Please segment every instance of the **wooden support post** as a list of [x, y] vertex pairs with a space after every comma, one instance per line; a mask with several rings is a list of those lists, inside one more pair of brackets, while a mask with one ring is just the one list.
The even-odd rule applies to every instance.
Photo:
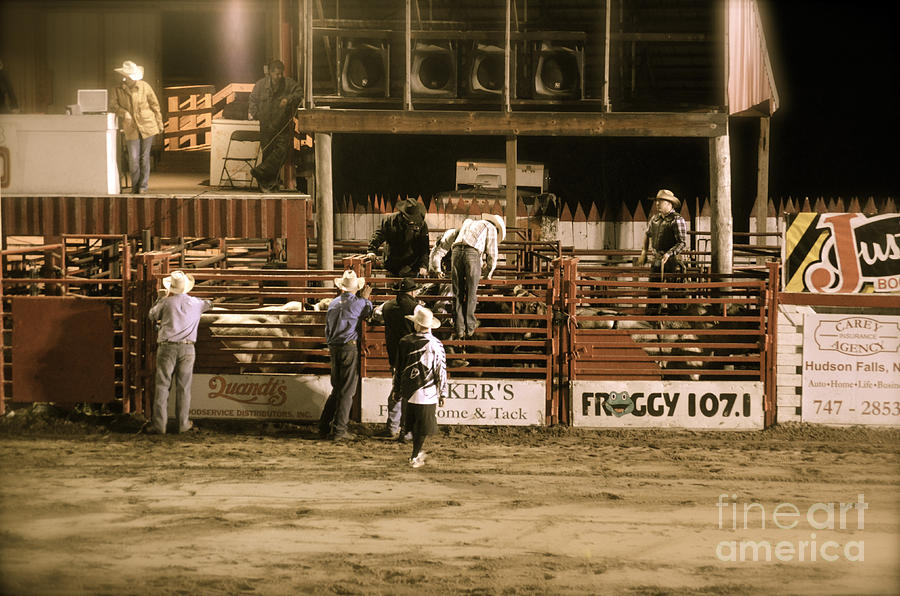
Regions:
[[308, 269], [308, 264], [307, 248], [308, 244], [307, 231], [307, 222], [309, 215], [309, 202], [305, 199], [301, 200], [290, 200], [286, 202], [286, 242], [287, 246], [286, 257], [288, 269]]
[[316, 187], [317, 239], [317, 260], [319, 269], [324, 270], [334, 269], [333, 198], [332, 157], [332, 134], [318, 133], [315, 136]]
[[406, 0], [405, 5], [405, 28], [404, 32], [405, 42], [405, 68], [404, 91], [404, 95], [403, 110], [412, 110], [411, 85], [412, 44], [411, 29], [411, 0]]
[[733, 270], [733, 227], [731, 201], [731, 185], [729, 135], [725, 134], [709, 140], [710, 192], [712, 216], [711, 228], [712, 272], [720, 274], [730, 274]]
[[612, 109], [609, 98], [610, 64], [611, 26], [611, 1], [605, 2], [604, 29], [604, 46], [603, 50], [604, 54], [603, 87], [602, 96], [603, 100], [602, 107], [603, 112], [608, 112]]
[[507, 229], [516, 228], [517, 206], [517, 137], [513, 136], [506, 137], [506, 203], [505, 214]]
[[304, 78], [304, 108], [311, 109], [314, 107], [312, 84], [313, 79], [312, 74], [312, 50], [313, 46], [312, 39], [312, 21], [313, 13], [311, 0], [303, 0], [304, 26], [304, 52], [303, 56]]
[[504, 55], [504, 73], [503, 98], [503, 112], [509, 113], [511, 106], [511, 98], [512, 94], [511, 83], [511, 66], [510, 62], [511, 56], [511, 0], [506, 0], [505, 40], [504, 41], [505, 48]]
[[[759, 135], [757, 161], [757, 193], [755, 207], [755, 212], [757, 240], [756, 244], [761, 247], [767, 245], [767, 236], [763, 235], [767, 232], [768, 198], [769, 161], [769, 143], [770, 117], [761, 117], [759, 123]], [[757, 259], [757, 264], [761, 265], [766, 262], [765, 256], [761, 255]]]

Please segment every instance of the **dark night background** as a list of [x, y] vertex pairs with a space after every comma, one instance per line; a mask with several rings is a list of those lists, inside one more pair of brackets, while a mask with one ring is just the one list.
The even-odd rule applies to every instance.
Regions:
[[[896, 45], [893, 20], [874, 3], [825, 2], [808, 0], [762, 1], [761, 10], [781, 106], [771, 119], [770, 179], [769, 196], [776, 199], [791, 197], [898, 198], [898, 175]], [[668, 139], [519, 137], [519, 160], [545, 162], [551, 175], [551, 190], [568, 203], [619, 209], [623, 202], [631, 208], [663, 186], [672, 189], [692, 207], [694, 197], [708, 197], [708, 152], [706, 139]], [[334, 197], [350, 194], [356, 198], [375, 193], [393, 198], [406, 194], [427, 197], [438, 191], [453, 189], [455, 161], [459, 158], [505, 159], [504, 142], [499, 138], [475, 137], [334, 135]], [[755, 198], [758, 121], [754, 118], [731, 118], [733, 213], [737, 230], [744, 228]]]

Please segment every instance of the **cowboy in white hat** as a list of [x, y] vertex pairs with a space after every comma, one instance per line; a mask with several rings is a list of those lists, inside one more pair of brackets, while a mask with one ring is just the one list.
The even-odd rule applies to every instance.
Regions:
[[442, 407], [449, 394], [449, 387], [446, 368], [446, 356], [443, 345], [431, 332], [441, 324], [429, 309], [423, 306], [417, 306], [412, 314], [405, 317], [415, 325], [415, 333], [407, 335], [399, 342], [397, 365], [394, 370], [393, 391], [405, 405], [404, 430], [412, 433], [412, 454], [408, 461], [413, 468], [424, 466], [426, 455], [423, 448], [427, 436], [434, 433], [437, 428], [436, 407]]
[[406, 198], [397, 203], [396, 212], [384, 219], [371, 238], [366, 255], [369, 260], [375, 260], [377, 251], [384, 244], [384, 267], [393, 277], [424, 277], [427, 273], [430, 242], [428, 226], [425, 220], [425, 206], [413, 198]]
[[132, 194], [139, 194], [148, 191], [150, 167], [150, 153], [155, 137], [163, 131], [163, 122], [158, 99], [151, 86], [144, 79], [144, 68], [130, 60], [125, 60], [121, 67], [114, 68], [115, 72], [122, 75], [122, 84], [112, 90], [109, 109], [117, 115], [120, 128], [123, 132], [128, 153], [129, 171]]
[[502, 217], [489, 213], [483, 213], [480, 219], [466, 219], [460, 227], [452, 246], [451, 266], [453, 294], [455, 298], [455, 336], [459, 339], [472, 337], [478, 324], [475, 315], [477, 300], [477, 287], [483, 272], [487, 279], [491, 279], [499, 257], [499, 243], [505, 239], [506, 225]]
[[341, 277], [333, 279], [335, 285], [342, 293], [330, 303], [326, 315], [326, 339], [330, 353], [332, 390], [324, 406], [319, 422], [320, 437], [340, 441], [350, 439], [348, 430], [349, 414], [356, 391], [359, 378], [359, 352], [357, 343], [361, 321], [370, 317], [374, 310], [369, 298], [372, 288], [366, 285], [365, 280], [352, 270], [346, 270]]
[[[686, 249], [686, 221], [677, 213], [682, 203], [670, 189], [660, 189], [657, 194], [654, 203], [657, 212], [650, 219], [641, 254], [637, 262], [638, 266], [644, 266], [650, 253], [651, 281], [662, 281], [666, 272], [672, 273], [683, 269], [678, 255]], [[648, 314], [658, 314], [662, 308], [661, 300], [648, 305]], [[651, 298], [660, 299], [659, 288], [650, 288]]]
[[194, 428], [189, 418], [191, 395], [190, 391], [195, 357], [195, 344], [201, 315], [212, 308], [210, 300], [201, 300], [188, 294], [195, 285], [194, 277], [181, 271], [175, 271], [162, 280], [164, 289], [159, 289], [159, 298], [149, 311], [149, 318], [158, 324], [155, 389], [150, 432], [165, 435], [170, 388], [174, 379], [175, 387], [177, 432], [186, 432]]

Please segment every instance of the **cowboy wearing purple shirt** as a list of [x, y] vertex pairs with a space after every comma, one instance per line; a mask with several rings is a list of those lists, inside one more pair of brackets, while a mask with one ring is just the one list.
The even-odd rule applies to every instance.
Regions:
[[359, 278], [353, 270], [346, 270], [341, 278], [334, 279], [335, 285], [342, 291], [341, 295], [330, 303], [326, 316], [326, 339], [330, 353], [332, 390], [324, 406], [319, 422], [320, 437], [326, 438], [330, 435], [333, 440], [340, 441], [349, 439], [348, 427], [349, 415], [359, 380], [359, 354], [357, 342], [361, 320], [369, 318], [373, 311], [373, 306], [368, 298], [373, 288], [365, 285], [365, 278]]
[[164, 290], [160, 290], [161, 296], [149, 311], [149, 318], [158, 323], [157, 344], [157, 365], [151, 432], [165, 435], [169, 395], [173, 377], [175, 382], [176, 414], [179, 432], [186, 432], [194, 428], [189, 418], [193, 369], [195, 358], [195, 345], [201, 315], [212, 308], [210, 301], [199, 299], [188, 294], [195, 284], [193, 276], [176, 270], [170, 276], [163, 279]]

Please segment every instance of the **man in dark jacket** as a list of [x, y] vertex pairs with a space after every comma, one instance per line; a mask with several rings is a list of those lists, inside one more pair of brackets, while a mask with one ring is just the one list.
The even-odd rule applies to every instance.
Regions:
[[384, 219], [373, 235], [368, 247], [367, 259], [374, 260], [379, 247], [384, 243], [384, 266], [391, 276], [400, 277], [422, 277], [426, 275], [429, 252], [429, 238], [424, 207], [414, 199], [408, 197], [398, 203], [396, 212]]
[[284, 64], [277, 59], [269, 63], [267, 76], [256, 82], [249, 98], [249, 117], [260, 121], [260, 142], [262, 150], [262, 161], [255, 167], [251, 168], [251, 174], [257, 179], [261, 192], [272, 192], [277, 190], [279, 172], [290, 152], [293, 139], [293, 116], [301, 97], [301, 89], [295, 81], [284, 75]]
[[[415, 307], [419, 304], [415, 297], [420, 288], [414, 279], [407, 277], [392, 285], [392, 290], [397, 294], [396, 298], [390, 300], [383, 305], [382, 311], [385, 327], [385, 343], [387, 348], [389, 361], [392, 373], [397, 365], [400, 340], [406, 335], [415, 332], [415, 324], [407, 317], [414, 314]], [[394, 439], [399, 438], [402, 416], [402, 402], [392, 390], [388, 398], [388, 411], [384, 436], [389, 436]]]

